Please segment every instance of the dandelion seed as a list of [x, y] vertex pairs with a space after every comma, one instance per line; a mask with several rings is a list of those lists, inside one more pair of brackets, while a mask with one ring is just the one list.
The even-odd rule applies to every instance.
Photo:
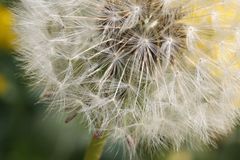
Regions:
[[[44, 87], [45, 98], [50, 104], [50, 110], [64, 111], [69, 115], [66, 121], [69, 122], [79, 115], [90, 130], [107, 131], [113, 140], [124, 142], [131, 153], [135, 153], [140, 148], [146, 146], [150, 152], [157, 148], [171, 148], [177, 150], [186, 144], [195, 149], [199, 149], [204, 145], [216, 145], [216, 141], [221, 137], [227, 135], [238, 124], [239, 116], [239, 105], [238, 96], [240, 88], [239, 73], [240, 69], [239, 48], [239, 31], [240, 19], [237, 13], [240, 8], [237, 0], [226, 1], [216, 0], [114, 0], [74, 0], [70, 1], [62, 0], [22, 0], [18, 7], [14, 8], [17, 23], [15, 28], [19, 36], [19, 59], [24, 63], [23, 67], [31, 78], [36, 81], [36, 85]], [[227, 8], [231, 8], [228, 13]]]

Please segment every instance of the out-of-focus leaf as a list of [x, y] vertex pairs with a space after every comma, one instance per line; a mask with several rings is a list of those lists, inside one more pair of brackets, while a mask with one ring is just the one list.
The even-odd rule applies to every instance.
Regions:
[[0, 73], [0, 96], [4, 94], [6, 91], [8, 87], [8, 84], [6, 79], [5, 76]]

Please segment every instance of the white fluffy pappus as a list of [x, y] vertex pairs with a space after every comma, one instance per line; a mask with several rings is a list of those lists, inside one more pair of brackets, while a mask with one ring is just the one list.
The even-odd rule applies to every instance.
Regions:
[[125, 142], [130, 150], [134, 150], [139, 146], [145, 146], [151, 148], [169, 148], [178, 149], [187, 144], [193, 148], [199, 149], [203, 145], [211, 145], [215, 146], [218, 139], [230, 133], [239, 120], [240, 92], [240, 42], [239, 38], [240, 28], [239, 18], [237, 12], [240, 8], [239, 1], [235, 0], [224, 1], [220, 0], [21, 0], [18, 6], [13, 9], [16, 17], [16, 31], [19, 36], [18, 45], [19, 58], [23, 63], [26, 74], [34, 80], [34, 84], [44, 88], [41, 98], [49, 102], [51, 111], [65, 112], [69, 115], [66, 121], [70, 121], [77, 116], [81, 117], [84, 123], [91, 129], [106, 132], [114, 139]]

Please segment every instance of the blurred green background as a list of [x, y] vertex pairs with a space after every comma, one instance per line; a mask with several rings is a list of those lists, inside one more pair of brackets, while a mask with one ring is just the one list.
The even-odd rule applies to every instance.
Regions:
[[[74, 121], [68, 124], [64, 124], [64, 118], [60, 115], [51, 115], [45, 112], [47, 107], [47, 106], [38, 103], [38, 92], [30, 90], [28, 86], [29, 82], [28, 82], [14, 57], [14, 46], [11, 44], [15, 37], [14, 33], [12, 32], [11, 27], [14, 22], [11, 16], [11, 12], [7, 9], [12, 1], [8, 0], [0, 0], [0, 160], [82, 160], [86, 148], [90, 142], [91, 137], [86, 130], [80, 125], [78, 121]], [[236, 129], [235, 133], [234, 133], [220, 142], [218, 148], [200, 152], [182, 151], [178, 153], [164, 153], [160, 159], [169, 160], [240, 160], [240, 129]], [[128, 159], [121, 153], [121, 146], [116, 145], [112, 148], [112, 144], [107, 144], [102, 160], [123, 160]]]

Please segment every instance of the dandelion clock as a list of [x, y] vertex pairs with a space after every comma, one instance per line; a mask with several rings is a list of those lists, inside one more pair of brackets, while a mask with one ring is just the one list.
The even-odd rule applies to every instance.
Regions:
[[[67, 115], [66, 122], [72, 121], [76, 117], [94, 133], [93, 146], [95, 142], [96, 151], [101, 152], [102, 143], [106, 136], [114, 142], [119, 142], [123, 143], [131, 158], [140, 159], [142, 154], [160, 149], [170, 149], [177, 150], [184, 146], [199, 150], [206, 146], [216, 146], [217, 141], [230, 133], [238, 123], [239, 118], [240, 94], [240, 18], [239, 14], [240, 0], [21, 0], [14, 9], [16, 21], [15, 29], [18, 35], [18, 58], [27, 74], [32, 80], [34, 85], [44, 88], [40, 99], [48, 103], [50, 112], [63, 112]], [[87, 154], [85, 159], [95, 160], [99, 158], [100, 153], [96, 156], [93, 152]], [[142, 153], [138, 154], [139, 149]]]

